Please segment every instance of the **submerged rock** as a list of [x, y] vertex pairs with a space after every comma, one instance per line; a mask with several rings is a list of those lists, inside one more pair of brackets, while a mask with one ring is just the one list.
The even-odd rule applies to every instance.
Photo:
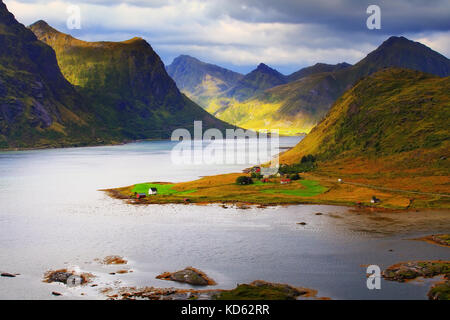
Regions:
[[55, 271], [51, 270], [46, 272], [44, 276], [44, 280], [43, 281], [48, 283], [57, 282], [72, 286], [81, 285], [89, 282], [94, 275], [89, 273], [85, 273], [77, 274], [76, 272], [65, 269], [60, 269]]
[[214, 285], [217, 283], [208, 277], [205, 273], [199, 270], [192, 267], [188, 267], [183, 270], [177, 271], [172, 273], [166, 272], [156, 277], [157, 279], [168, 280], [200, 286]]
[[60, 282], [66, 284], [68, 279], [74, 274], [70, 272], [68, 272], [65, 270], [59, 270], [61, 271], [56, 271], [50, 272], [46, 278], [47, 282]]
[[128, 261], [122, 257], [117, 255], [110, 255], [112, 256], [108, 256], [103, 259], [102, 262], [104, 264], [110, 265], [115, 264], [127, 264]]
[[7, 273], [1, 273], [1, 276], [4, 277], [11, 277], [12, 278], [17, 276], [15, 274]]

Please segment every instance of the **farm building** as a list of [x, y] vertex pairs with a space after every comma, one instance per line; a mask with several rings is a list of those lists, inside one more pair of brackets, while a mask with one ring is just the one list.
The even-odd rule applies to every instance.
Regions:
[[157, 188], [152, 187], [150, 188], [149, 189], [148, 194], [151, 195], [155, 195], [159, 192], [157, 192]]
[[280, 184], [287, 184], [291, 183], [291, 179], [281, 179], [280, 182]]
[[144, 198], [146, 197], [146, 194], [144, 193], [135, 193], [135, 195], [137, 199]]

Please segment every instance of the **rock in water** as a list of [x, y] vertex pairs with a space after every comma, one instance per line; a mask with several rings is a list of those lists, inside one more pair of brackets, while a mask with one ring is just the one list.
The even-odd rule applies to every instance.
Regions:
[[16, 277], [16, 275], [9, 273], [1, 273], [1, 276], [4, 277]]
[[73, 275], [72, 273], [63, 271], [56, 271], [52, 273], [51, 273], [48, 278], [48, 282], [60, 282], [66, 284], [68, 279]]
[[216, 283], [215, 281], [209, 278], [206, 274], [199, 270], [192, 267], [188, 267], [183, 270], [178, 271], [173, 273], [166, 272], [156, 277], [157, 279], [168, 280], [199, 286], [215, 285]]

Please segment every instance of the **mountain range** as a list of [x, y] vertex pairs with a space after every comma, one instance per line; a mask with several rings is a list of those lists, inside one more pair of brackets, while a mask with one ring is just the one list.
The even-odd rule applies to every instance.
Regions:
[[[192, 129], [194, 120], [202, 120], [205, 128], [218, 128], [222, 130], [236, 126], [252, 129], [280, 129], [282, 134], [296, 134], [309, 131], [324, 119], [333, 104], [337, 104], [349, 92], [363, 94], [360, 84], [371, 78], [370, 83], [381, 87], [372, 75], [394, 68], [405, 71], [384, 74], [388, 80], [397, 79], [391, 96], [397, 93], [394, 89], [402, 87], [400, 75], [405, 75], [405, 82], [420, 92], [421, 87], [415, 87], [413, 82], [441, 84], [438, 78], [446, 79], [450, 73], [450, 60], [420, 43], [401, 37], [391, 37], [355, 65], [344, 63], [334, 65], [318, 63], [287, 76], [262, 63], [253, 71], [245, 75], [184, 55], [175, 59], [172, 64], [166, 67], [151, 46], [140, 37], [120, 42], [89, 42], [80, 40], [56, 30], [43, 21], [39, 21], [27, 28], [18, 23], [0, 0], [0, 148], [26, 148], [89, 145], [120, 142], [139, 139], [168, 138], [175, 128]], [[404, 94], [405, 105], [420, 103], [411, 91], [411, 100]], [[423, 104], [435, 98], [424, 93]], [[431, 135], [428, 139], [442, 141], [442, 136]], [[372, 145], [368, 138], [363, 139], [368, 151]], [[325, 146], [333, 139], [328, 137], [320, 143]], [[372, 122], [380, 126], [383, 120], [373, 118]], [[388, 108], [387, 102], [375, 101]], [[346, 149], [335, 151], [341, 155]], [[310, 150], [320, 155], [321, 150]], [[418, 75], [405, 72], [423, 72]], [[330, 145], [327, 152], [335, 150]], [[202, 104], [202, 108], [190, 99]]]
[[[230, 88], [220, 93], [203, 100], [203, 105], [208, 111], [224, 121], [246, 128], [258, 130], [263, 129], [279, 129], [282, 134], [297, 134], [301, 132], [309, 132], [325, 115], [337, 98], [359, 81], [369, 75], [384, 68], [395, 67], [404, 68], [421, 71], [439, 76], [448, 76], [450, 72], [450, 60], [422, 44], [405, 38], [393, 36], [382, 43], [379, 47], [353, 66], [346, 63], [342, 63], [335, 65], [319, 64], [299, 70], [290, 75], [285, 76], [263, 65], [242, 78], [239, 83], [249, 76], [256, 81], [248, 81], [252, 85], [240, 86], [237, 82], [234, 88]], [[257, 81], [262, 79], [270, 78], [270, 81]], [[195, 100], [195, 94], [187, 93]], [[184, 74], [185, 79], [190, 75]], [[173, 76], [176, 82], [178, 77]]]
[[26, 148], [87, 145], [119, 142], [138, 139], [158, 138], [169, 138], [173, 130], [177, 128], [192, 129], [194, 120], [202, 120], [205, 128], [212, 127], [222, 129], [233, 127], [212, 116], [180, 92], [175, 83], [168, 75], [161, 60], [146, 41], [140, 38], [135, 38], [121, 42], [85, 42], [56, 30], [43, 21], [38, 21], [28, 29], [17, 21], [7, 9], [4, 3], [0, 0], [0, 148]]

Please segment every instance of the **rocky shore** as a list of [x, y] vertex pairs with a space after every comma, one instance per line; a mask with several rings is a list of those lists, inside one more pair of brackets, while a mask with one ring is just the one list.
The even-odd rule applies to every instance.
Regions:
[[450, 300], [450, 261], [435, 260], [437, 261], [420, 261], [404, 262], [393, 265], [389, 267], [383, 272], [383, 276], [386, 280], [393, 281], [404, 282], [414, 280], [418, 278], [432, 278], [440, 276], [443, 278], [435, 283], [430, 289], [427, 295], [429, 299], [436, 300]]

